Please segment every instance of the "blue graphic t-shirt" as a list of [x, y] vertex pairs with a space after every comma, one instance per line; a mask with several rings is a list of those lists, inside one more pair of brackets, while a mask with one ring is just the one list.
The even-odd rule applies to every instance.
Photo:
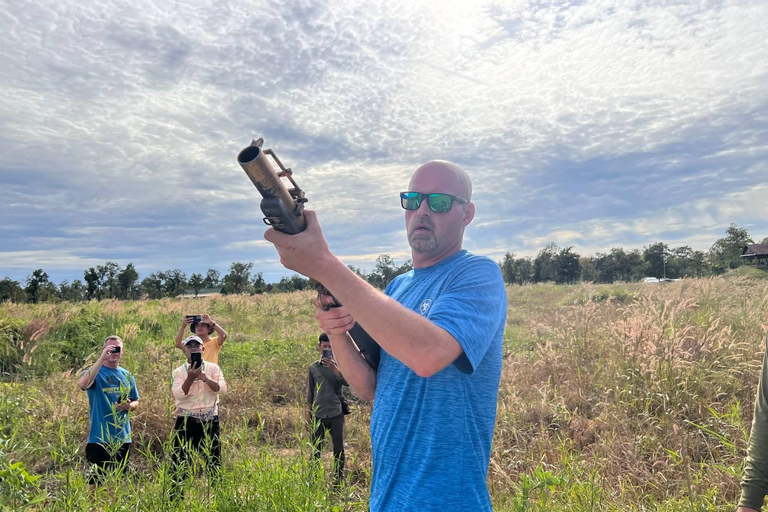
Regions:
[[102, 366], [91, 387], [86, 390], [88, 396], [90, 408], [90, 430], [87, 442], [104, 444], [113, 443], [131, 443], [131, 432], [128, 411], [116, 411], [114, 408], [116, 404], [127, 399], [138, 400], [139, 396], [133, 376], [128, 371], [121, 367], [114, 369]]
[[502, 348], [507, 306], [505, 286], [498, 265], [487, 257], [473, 255], [463, 250], [431, 267], [413, 270], [396, 278], [387, 288], [386, 293], [407, 308], [417, 312], [448, 332], [459, 342], [464, 352], [455, 362], [429, 378], [422, 378], [382, 349], [371, 423], [373, 466], [370, 508], [373, 512], [407, 511], [472, 512], [491, 511], [491, 505], [486, 483], [496, 412], [498, 389], [502, 364]]

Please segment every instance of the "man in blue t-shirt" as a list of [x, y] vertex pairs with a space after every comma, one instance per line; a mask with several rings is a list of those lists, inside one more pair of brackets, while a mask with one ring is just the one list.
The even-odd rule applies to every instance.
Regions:
[[119, 362], [124, 352], [122, 340], [117, 336], [108, 336], [104, 342], [102, 352], [94, 365], [84, 371], [78, 381], [78, 386], [87, 392], [90, 408], [90, 427], [86, 450], [86, 459], [92, 466], [88, 482], [95, 485], [103, 478], [105, 470], [123, 467], [128, 459], [131, 443], [131, 431], [129, 419], [129, 411], [136, 411], [139, 397], [134, 378], [127, 370], [119, 366]]
[[[269, 229], [264, 237], [277, 245], [283, 265], [320, 282], [344, 305], [324, 311], [316, 300], [317, 316], [321, 328], [328, 334], [341, 372], [361, 399], [375, 400], [371, 421], [373, 468], [370, 509], [375, 512], [406, 511], [475, 512], [492, 510], [486, 480], [489, 463], [502, 361], [502, 347], [507, 305], [505, 288], [498, 264], [485, 257], [473, 255], [462, 249], [464, 229], [474, 218], [475, 206], [471, 201], [471, 181], [463, 170], [448, 161], [433, 161], [419, 167], [411, 178], [408, 191], [400, 194], [414, 269], [392, 280], [384, 295], [351, 271], [329, 251], [314, 212], [306, 211], [307, 230], [294, 236]], [[348, 332], [356, 321], [381, 345], [381, 358], [377, 371], [366, 363]]]

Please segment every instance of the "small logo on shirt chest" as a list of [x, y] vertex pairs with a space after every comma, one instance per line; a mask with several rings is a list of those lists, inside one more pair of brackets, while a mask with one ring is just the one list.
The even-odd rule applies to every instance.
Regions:
[[426, 316], [432, 303], [432, 299], [425, 299], [421, 304], [419, 308], [419, 310], [422, 316]]

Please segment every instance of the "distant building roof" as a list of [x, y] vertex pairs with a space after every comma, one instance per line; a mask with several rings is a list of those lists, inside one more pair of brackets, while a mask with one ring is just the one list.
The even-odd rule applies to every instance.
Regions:
[[756, 258], [760, 259], [764, 258], [768, 258], [768, 244], [748, 244], [743, 247], [741, 257], [751, 259]]
[[222, 288], [204, 288], [199, 290], [197, 294], [192, 290], [187, 289], [184, 293], [177, 296], [176, 298], [183, 298], [206, 297], [222, 293]]

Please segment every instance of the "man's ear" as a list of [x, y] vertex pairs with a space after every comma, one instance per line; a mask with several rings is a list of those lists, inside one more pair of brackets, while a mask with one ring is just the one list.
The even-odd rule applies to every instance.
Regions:
[[473, 202], [470, 202], [465, 206], [464, 211], [463, 225], [465, 227], [471, 223], [474, 217], [475, 213], [475, 206]]

